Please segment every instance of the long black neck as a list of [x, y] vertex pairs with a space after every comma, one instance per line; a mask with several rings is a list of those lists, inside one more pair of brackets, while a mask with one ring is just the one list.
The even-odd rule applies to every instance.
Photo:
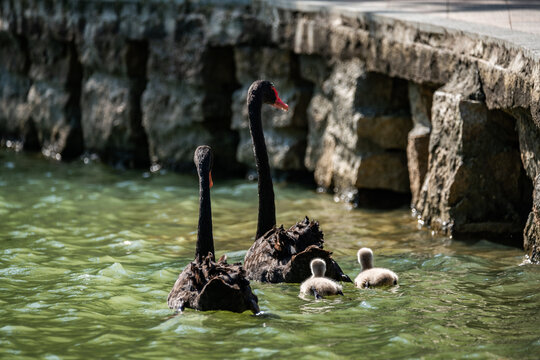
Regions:
[[199, 174], [199, 218], [196, 251], [196, 257], [200, 260], [211, 252], [213, 257], [215, 253], [214, 250], [212, 227], [211, 201], [210, 194], [210, 185], [209, 172]]
[[248, 103], [248, 111], [249, 123], [258, 175], [258, 190], [259, 200], [258, 219], [256, 239], [259, 238], [276, 225], [276, 221], [273, 186], [268, 157], [262, 126], [261, 115], [262, 101], [260, 93], [256, 92], [250, 99]]

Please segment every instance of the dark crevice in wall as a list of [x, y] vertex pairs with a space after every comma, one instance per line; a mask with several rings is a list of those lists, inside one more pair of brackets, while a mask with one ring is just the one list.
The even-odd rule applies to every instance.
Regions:
[[75, 159], [83, 153], [84, 149], [84, 145], [81, 121], [81, 97], [83, 74], [83, 68], [81, 63], [80, 63], [76, 45], [72, 40], [68, 43], [69, 59], [69, 67], [65, 89], [69, 94], [69, 98], [65, 110], [66, 121], [70, 124], [71, 129], [66, 140], [66, 145], [61, 155], [65, 160]]
[[30, 68], [30, 58], [28, 40], [26, 37], [18, 34], [13, 34], [13, 35], [17, 42], [19, 49], [24, 55], [23, 64], [21, 70], [21, 74], [25, 75], [27, 76], [29, 72]]
[[303, 78], [301, 74], [300, 63], [300, 56], [291, 51], [290, 54], [290, 72], [289, 76], [297, 90], [298, 100], [294, 109], [293, 119], [292, 120], [294, 124], [299, 124], [297, 129], [303, 131], [303, 140], [299, 145], [298, 153], [302, 161], [302, 170], [274, 171], [274, 176], [277, 181], [290, 181], [315, 186], [313, 172], [306, 169], [304, 165], [304, 161], [306, 154], [308, 130], [307, 115], [307, 109], [313, 96], [315, 86], [313, 82]]
[[[388, 75], [372, 72], [368, 72], [366, 76], [368, 84], [384, 84], [391, 87], [391, 91], [387, 92], [377, 92], [370, 94], [369, 89], [362, 89], [362, 91], [357, 91], [357, 97], [366, 97], [361, 100], [356, 99], [355, 103], [362, 103], [361, 113], [362, 112], [376, 116], [392, 116], [411, 119], [409, 130], [402, 132], [402, 143], [406, 145], [408, 142], [408, 132], [412, 129], [413, 125], [411, 117], [411, 111], [409, 100], [408, 81], [400, 78], [386, 76]], [[354, 197], [353, 203], [356, 207], [360, 207], [376, 209], [389, 209], [410, 206], [412, 195], [410, 191], [400, 192], [387, 189], [378, 189], [360, 188]], [[409, 179], [406, 149], [395, 144], [392, 146], [385, 146], [383, 150], [385, 154], [389, 154], [400, 158], [402, 166], [407, 171], [406, 175], [407, 180]], [[393, 174], [384, 174], [383, 176], [395, 177], [394, 173], [398, 173], [402, 170], [395, 168]], [[410, 188], [409, 181], [406, 185]], [[379, 96], [382, 94], [386, 96]]]
[[113, 132], [108, 140], [104, 149], [100, 151], [100, 155], [104, 161], [119, 169], [130, 168], [148, 168], [150, 164], [149, 148], [147, 135], [142, 124], [142, 96], [147, 84], [147, 80], [146, 67], [149, 53], [148, 40], [133, 40], [127, 39], [124, 46], [123, 56], [121, 60], [125, 66], [125, 76], [117, 75], [122, 84], [121, 88], [127, 87], [128, 93], [125, 102], [127, 109], [126, 118], [122, 118], [122, 124], [114, 128]]
[[374, 209], [391, 209], [403, 207], [408, 207], [411, 200], [411, 193], [401, 193], [390, 190], [378, 189], [366, 189], [362, 188], [357, 190], [354, 194], [352, 202], [355, 207], [369, 208]]
[[[518, 203], [517, 212], [519, 216], [519, 221], [522, 229], [524, 229], [533, 206], [533, 193], [534, 189], [533, 180], [527, 174], [523, 161], [520, 157], [520, 172], [518, 186], [520, 199]], [[517, 108], [507, 112], [511, 116], [516, 120], [516, 133], [515, 140], [512, 145], [520, 154], [522, 150], [536, 152], [532, 149], [527, 149], [527, 145], [523, 145], [523, 149], [521, 148], [520, 141], [536, 143], [536, 146], [540, 147], [533, 139], [537, 138], [538, 134], [532, 134], [536, 131], [526, 131], [523, 123], [532, 124], [530, 109], [521, 108]], [[522, 237], [518, 237], [515, 241], [516, 245], [518, 244], [522, 245]], [[528, 134], [520, 134], [519, 128], [522, 132], [524, 131]], [[528, 139], [523, 138], [528, 136]]]
[[128, 40], [127, 45], [127, 49], [125, 58], [127, 65], [128, 75], [132, 82], [130, 94], [130, 101], [133, 107], [133, 112], [131, 115], [132, 139], [133, 149], [130, 155], [130, 167], [144, 168], [149, 166], [150, 162], [149, 147], [147, 135], [142, 124], [142, 96], [147, 84], [147, 76], [146, 71], [149, 52], [148, 40]]
[[[477, 195], [474, 191], [466, 194], [469, 199], [452, 207], [459, 208], [473, 207], [468, 212], [467, 224], [481, 223], [494, 224], [484, 230], [474, 231], [459, 230], [452, 233], [456, 239], [484, 238], [505, 245], [523, 248], [523, 230], [532, 207], [532, 197], [533, 187], [531, 179], [527, 175], [520, 154], [518, 131], [516, 129], [518, 119], [500, 110], [489, 110], [488, 115], [487, 131], [482, 135], [492, 141], [493, 146], [486, 146], [485, 150], [497, 151], [497, 158], [478, 159], [475, 165], [481, 168], [483, 177], [487, 178], [486, 185], [486, 193]], [[464, 151], [468, 152], [467, 147], [476, 146], [466, 142]], [[485, 181], [481, 177], [475, 181]]]
[[23, 150], [31, 152], [39, 152], [41, 148], [41, 144], [39, 140], [38, 134], [34, 120], [30, 117], [24, 124], [22, 130], [23, 140]]
[[221, 47], [208, 47], [203, 56], [203, 84], [205, 95], [203, 103], [204, 127], [211, 135], [211, 143], [206, 145], [213, 147], [214, 155], [213, 173], [218, 177], [239, 177], [245, 173], [245, 167], [236, 160], [236, 152], [239, 142], [239, 135], [237, 131], [231, 130], [232, 112], [232, 93], [240, 87], [235, 77], [236, 70], [233, 47], [229, 46]]
[[524, 227], [530, 212], [532, 208], [533, 196], [533, 191], [534, 189], [532, 180], [528, 177], [522, 164], [520, 172], [520, 176], [519, 187], [521, 196], [520, 205], [521, 205], [518, 209], [518, 213], [520, 218], [520, 222], [523, 228]]

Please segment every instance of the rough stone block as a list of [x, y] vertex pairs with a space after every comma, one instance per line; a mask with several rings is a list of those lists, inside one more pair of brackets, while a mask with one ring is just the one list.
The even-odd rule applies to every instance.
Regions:
[[142, 98], [143, 125], [147, 135], [151, 160], [176, 169], [191, 169], [193, 165], [193, 153], [197, 146], [204, 144], [213, 146], [215, 154], [214, 173], [224, 172], [229, 176], [238, 169], [238, 165], [235, 161], [235, 154], [238, 138], [236, 134], [229, 129], [228, 110], [230, 103], [221, 93], [217, 93], [198, 85], [176, 81], [168, 82], [153, 78], [147, 85]]
[[435, 90], [430, 87], [424, 86], [412, 82], [408, 82], [408, 87], [409, 103], [411, 112], [411, 116], [414, 126], [419, 126], [431, 129], [431, 113], [433, 94]]
[[382, 151], [377, 153], [369, 152], [363, 153], [359, 151], [352, 151], [343, 146], [338, 144], [332, 158], [334, 178], [334, 184], [340, 189], [348, 189], [352, 188], [363, 189], [381, 189], [390, 190], [398, 192], [407, 192], [409, 187], [408, 183], [406, 163], [405, 155], [401, 153], [390, 153]]
[[333, 106], [332, 102], [325, 96], [321, 92], [316, 90], [314, 95], [311, 100], [307, 110], [308, 118], [308, 130], [306, 154], [304, 161], [306, 168], [315, 172], [315, 178], [318, 184], [326, 188], [331, 185], [331, 171], [329, 175], [324, 164], [332, 161], [327, 158], [334, 150], [334, 146], [333, 137], [326, 132], [329, 115], [330, 116]]
[[38, 38], [32, 38], [28, 40], [29, 58], [30, 62], [29, 77], [36, 81], [45, 81], [62, 85], [66, 84], [69, 81], [71, 57], [76, 55], [70, 49], [70, 44], [66, 42], [56, 40], [45, 36]]
[[29, 62], [26, 45], [23, 37], [17, 36], [8, 31], [0, 31], [0, 71], [4, 72], [5, 71], [15, 74], [24, 75], [27, 73]]
[[315, 55], [299, 55], [300, 67], [300, 73], [301, 77], [310, 81], [316, 84], [321, 84], [330, 76], [331, 72], [331, 67], [328, 61], [323, 58], [323, 57]]
[[[180, 150], [182, 143], [190, 144], [196, 140], [197, 134], [201, 135], [200, 142], [209, 139], [209, 134], [205, 133], [200, 126], [204, 121], [203, 106], [204, 94], [203, 89], [185, 84], [171, 83], [162, 82], [158, 80], [151, 80], [147, 85], [142, 101], [143, 117], [143, 125], [148, 135], [151, 156], [154, 161], [164, 161], [170, 157], [172, 163], [191, 161], [192, 156], [188, 150]], [[183, 135], [190, 135], [184, 140], [180, 141]], [[190, 128], [197, 129], [190, 132], [185, 131]]]
[[363, 115], [353, 118], [353, 122], [352, 126], [356, 126], [357, 130], [358, 140], [364, 142], [372, 142], [382, 149], [391, 150], [405, 150], [407, 146], [407, 135], [412, 126], [410, 116], [397, 114], [399, 115], [384, 115], [372, 117]]
[[230, 9], [215, 7], [212, 9], [208, 19], [208, 29], [207, 27], [208, 41], [215, 46], [230, 46], [244, 43], [256, 30], [256, 28], [250, 28], [250, 31], [246, 31], [246, 25], [252, 25], [256, 24], [252, 22], [246, 24], [246, 21], [249, 21], [249, 15], [240, 9]]
[[464, 98], [447, 88], [435, 92], [432, 111], [432, 130], [429, 147], [430, 156], [427, 174], [418, 200], [415, 207], [419, 212], [423, 220], [434, 229], [448, 234], [459, 235], [473, 234], [489, 236], [494, 234], [498, 236], [513, 235], [520, 233], [523, 226], [523, 201], [524, 197], [523, 174], [516, 141], [518, 136], [513, 129], [514, 121], [502, 112], [490, 111], [481, 102]]
[[167, 3], [163, 2], [159, 6], [156, 6], [150, 2], [145, 2], [133, 3], [125, 2], [121, 8], [119, 16], [119, 32], [127, 38], [140, 40], [149, 39], [149, 40], [162, 39], [173, 33], [176, 15], [185, 11], [182, 3], [174, 2]]
[[417, 203], [421, 188], [427, 172], [429, 155], [429, 148], [430, 128], [418, 126], [411, 130], [408, 135], [407, 158], [408, 170], [410, 186], [412, 196], [411, 203], [413, 206]]
[[31, 85], [31, 81], [27, 77], [14, 74], [7, 72], [0, 72], [0, 136], [10, 138], [16, 138], [21, 137], [24, 124], [28, 121], [30, 108], [27, 103], [27, 95]]
[[528, 217], [526, 225], [523, 232], [524, 238], [524, 248], [528, 255], [531, 262], [536, 263], [540, 263], [540, 174], [534, 182], [533, 204], [532, 209]]
[[517, 120], [517, 129], [519, 137], [519, 143], [521, 155], [521, 159], [528, 177], [533, 181], [540, 173], [540, 129], [532, 119], [531, 113], [527, 110], [523, 109], [514, 109], [511, 113]]
[[85, 145], [88, 150], [95, 151], [107, 160], [116, 164], [126, 166], [138, 166], [148, 163], [146, 136], [141, 125], [141, 115], [138, 100], [143, 88], [140, 82], [99, 73], [95, 73], [84, 82], [81, 101], [82, 113], [82, 125]]
[[419, 194], [427, 172], [429, 153], [429, 139], [431, 131], [431, 111], [433, 94], [433, 90], [428, 87], [409, 82], [408, 90], [411, 115], [414, 126], [408, 135], [407, 156], [409, 178], [412, 196], [411, 205], [414, 209], [414, 205], [418, 200]]
[[321, 145], [317, 152], [316, 157], [311, 158], [317, 162], [314, 162], [314, 179], [318, 186], [324, 189], [328, 189], [332, 186], [334, 174], [334, 165], [333, 158], [336, 151], [336, 142], [333, 136], [325, 132]]
[[407, 90], [404, 83], [395, 83], [392, 79], [376, 74], [366, 73], [364, 66], [357, 58], [334, 65], [332, 74], [324, 82], [321, 88], [317, 88], [308, 108], [308, 142], [305, 163], [307, 167], [315, 171], [315, 179], [319, 186], [328, 188], [332, 183], [338, 192], [345, 191], [355, 188], [388, 190], [405, 193], [409, 191], [405, 150], [407, 143], [407, 134], [412, 124], [407, 112], [408, 104], [403, 101], [407, 99]]
[[127, 75], [127, 67], [125, 62], [126, 50], [126, 39], [123, 35], [119, 33], [119, 20], [116, 13], [110, 9], [105, 11], [94, 17], [89, 17], [85, 26], [80, 47], [80, 60], [87, 72], [99, 71], [112, 74], [121, 75]]
[[260, 48], [244, 47], [235, 48], [234, 54], [236, 67], [236, 77], [239, 83], [251, 85], [252, 82], [259, 79], [266, 79], [272, 81], [275, 79], [283, 80], [288, 78], [290, 74], [290, 66], [292, 60], [290, 52], [286, 50], [264, 47]]
[[37, 149], [42, 146], [42, 152], [58, 159], [62, 157], [69, 158], [79, 155], [82, 151], [82, 146], [78, 107], [78, 95], [80, 91], [80, 82], [81, 70], [78, 64], [75, 46], [60, 36], [53, 37], [54, 20], [47, 27], [42, 18], [30, 16], [25, 24], [27, 33], [23, 35], [15, 35], [0, 31], [0, 54], [0, 83], [1, 91], [0, 102], [5, 120], [0, 120], [3, 133], [23, 140], [25, 148]]
[[30, 116], [35, 127], [42, 151], [46, 155], [59, 159], [63, 156], [68, 157], [76, 156], [81, 153], [83, 146], [81, 135], [81, 130], [79, 124], [79, 118], [66, 111], [69, 107], [70, 93], [61, 86], [47, 82], [35, 82], [30, 89], [27, 98]]
[[148, 74], [149, 78], [158, 78], [169, 81], [180, 81], [194, 83], [200, 82], [200, 77], [203, 67], [203, 56], [207, 45], [206, 22], [206, 18], [200, 14], [183, 15], [176, 20], [174, 27], [174, 33], [163, 39], [149, 41], [148, 70]]

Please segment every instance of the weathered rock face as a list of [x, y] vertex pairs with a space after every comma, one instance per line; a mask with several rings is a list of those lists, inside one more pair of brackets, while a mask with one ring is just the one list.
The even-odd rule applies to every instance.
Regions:
[[36, 139], [35, 127], [29, 120], [29, 110], [26, 101], [27, 95], [31, 85], [31, 82], [27, 75], [29, 65], [29, 61], [25, 42], [8, 31], [0, 31], [0, 67], [0, 133], [4, 138], [23, 141], [28, 148], [28, 142], [32, 138]]
[[[522, 162], [529, 179], [535, 179], [532, 181], [533, 189], [533, 200], [532, 209], [528, 217], [524, 232], [524, 248], [531, 262], [540, 263], [540, 162], [539, 158], [540, 150], [540, 130], [532, 120], [530, 112], [525, 109], [515, 109], [510, 112], [517, 120], [517, 132], [518, 130], [521, 158]], [[530, 202], [530, 199], [525, 199], [526, 204]]]
[[[448, 96], [441, 94], [436, 105], [439, 129], [430, 134], [428, 122], [415, 119], [428, 102], [418, 100], [414, 87], [410, 94], [411, 106], [415, 127], [409, 134], [408, 159], [412, 194], [415, 200], [413, 206], [426, 205], [427, 224], [460, 224], [454, 234], [495, 234], [499, 237], [514, 233], [519, 223], [523, 223], [522, 210], [531, 202], [528, 188], [517, 153], [516, 137], [512, 127], [503, 124], [513, 121], [500, 113], [488, 111], [495, 109], [510, 111], [529, 108], [533, 126], [539, 128], [540, 70], [536, 53], [523, 51], [528, 40], [517, 46], [511, 45], [516, 39], [509, 36], [507, 42], [470, 32], [448, 31], [434, 23], [424, 25], [421, 16], [410, 16], [414, 24], [392, 17], [358, 13], [348, 16], [347, 10], [326, 12], [319, 4], [282, 4], [277, 12], [269, 2], [263, 2], [258, 11], [260, 20], [272, 25], [272, 42], [282, 44], [300, 54], [322, 56], [333, 65], [352, 59], [360, 59], [368, 73], [372, 71], [409, 80], [421, 86], [431, 87], [448, 83], [462, 67], [473, 69], [476, 75], [472, 82], [482, 84], [475, 92], [464, 92], [471, 84], [453, 84]], [[335, 166], [341, 159], [333, 160], [334, 151], [346, 154], [347, 148], [339, 146], [338, 141], [327, 132], [333, 101], [323, 101], [322, 80], [315, 83], [314, 97], [321, 105], [316, 109], [310, 106], [309, 139], [316, 139], [318, 145], [307, 149], [306, 165], [315, 172], [315, 177], [320, 184], [327, 185], [334, 181], [334, 167], [346, 180], [344, 184], [353, 182], [361, 155], [348, 153], [352, 166]], [[482, 152], [491, 165], [495, 160], [486, 155], [492, 152], [499, 157], [503, 168], [514, 171], [498, 188], [471, 196], [469, 201], [464, 194], [477, 191], [477, 186], [461, 188], [467, 182], [450, 180], [437, 172], [457, 171], [452, 177], [461, 178], [462, 173], [468, 174], [468, 183], [485, 182], [484, 177], [489, 173], [490, 180], [501, 176], [501, 170], [473, 159]], [[468, 152], [452, 148], [449, 132], [465, 130], [457, 137], [494, 132], [491, 136], [513, 138], [499, 143], [491, 150], [492, 142], [482, 138], [476, 147], [462, 146]], [[521, 152], [529, 178], [534, 180], [529, 169], [537, 166], [538, 157]], [[536, 148], [530, 137], [520, 136], [520, 147], [530, 149]], [[480, 117], [479, 126], [470, 120], [458, 125], [452, 123], [463, 116]], [[475, 215], [471, 214], [475, 200], [488, 207]], [[502, 214], [492, 207], [509, 206], [508, 214]], [[521, 207], [515, 204], [520, 194], [524, 194]], [[429, 156], [429, 169], [422, 182]], [[420, 193], [421, 184], [430, 191]], [[351, 140], [346, 133], [339, 139]], [[503, 144], [513, 143], [507, 150]], [[448, 213], [447, 217], [436, 217]]]
[[540, 173], [540, 128], [536, 126], [532, 119], [529, 111], [525, 109], [515, 109], [510, 112], [517, 120], [517, 129], [519, 136], [519, 140], [521, 159], [525, 170], [529, 178], [534, 181]]
[[2, 93], [0, 101], [3, 120], [0, 120], [3, 137], [14, 137], [22, 140], [26, 149], [36, 150], [41, 148], [43, 153], [58, 158], [72, 158], [82, 152], [80, 117], [78, 110], [80, 79], [80, 68], [75, 47], [69, 38], [57, 36], [55, 26], [49, 26], [29, 15], [24, 29], [25, 37], [10, 31], [1, 31], [0, 42], [2, 47], [1, 66], [4, 70], [0, 82]]
[[408, 89], [412, 120], [414, 125], [413, 129], [408, 133], [407, 157], [410, 186], [412, 197], [411, 202], [414, 206], [418, 200], [419, 194], [427, 172], [429, 151], [429, 141], [431, 130], [431, 111], [433, 91], [430, 87], [423, 86], [413, 83], [409, 83]]
[[[412, 205], [426, 224], [454, 235], [471, 234], [501, 238], [521, 232], [529, 212], [524, 242], [532, 257], [537, 259], [538, 237], [537, 205], [531, 209], [532, 183], [540, 174], [540, 69], [537, 51], [527, 49], [538, 40], [476, 33], [474, 28], [463, 31], [447, 28], [411, 14], [406, 16], [352, 13], [347, 10], [320, 11], [321, 3], [231, 0], [223, 1], [84, 1], [0, 0], [0, 140], [17, 140], [27, 149], [34, 149], [57, 158], [75, 157], [83, 151], [97, 152], [106, 161], [124, 166], [146, 166], [153, 161], [177, 169], [192, 169], [192, 151], [203, 142], [216, 148], [215, 171], [233, 175], [254, 164], [245, 103], [246, 91], [254, 80], [264, 78], [273, 81], [290, 110], [287, 114], [266, 106], [262, 113], [272, 169], [294, 172], [306, 169], [313, 172], [317, 183], [361, 204], [366, 199], [380, 202], [380, 192], [391, 193], [393, 198], [412, 195]], [[535, 202], [540, 191], [535, 181]]]
[[[140, 100], [146, 85], [147, 42], [128, 38], [120, 30], [120, 19], [112, 6], [102, 8], [85, 26], [81, 43], [81, 60], [85, 70], [81, 102], [83, 135], [86, 150], [97, 153], [108, 162], [122, 167], [147, 166], [149, 162], [147, 137], [141, 124], [142, 115]], [[90, 13], [98, 9], [88, 9]]]
[[83, 89], [82, 106], [84, 116], [83, 127], [84, 141], [88, 150], [99, 154], [103, 159], [118, 166], [139, 167], [148, 165], [148, 155], [145, 135], [140, 122], [141, 117], [139, 101], [144, 84], [139, 81], [118, 77], [96, 72], [86, 79]]
[[241, 35], [235, 30], [238, 24], [221, 31], [208, 19], [235, 17], [230, 12], [217, 10], [211, 14], [179, 16], [175, 21], [174, 30], [165, 36], [151, 40], [148, 66], [150, 79], [142, 99], [143, 113], [143, 125], [148, 135], [150, 154], [153, 162], [159, 162], [171, 167], [182, 169], [191, 169], [193, 152], [198, 145], [207, 144], [216, 148], [215, 173], [235, 174], [240, 168], [234, 159], [239, 135], [230, 130], [232, 93], [238, 86], [235, 80], [235, 66], [232, 47], [226, 45]]
[[423, 221], [434, 229], [452, 235], [458, 236], [471, 234], [492, 237], [512, 235], [517, 236], [523, 228], [524, 216], [529, 208], [526, 202], [526, 180], [519, 157], [517, 134], [514, 130], [515, 120], [501, 111], [489, 111], [482, 102], [474, 99], [482, 96], [475, 72], [463, 73], [434, 94], [432, 112], [432, 129], [429, 146], [430, 157], [426, 177], [415, 206]]
[[[319, 186], [328, 188], [332, 185], [340, 191], [347, 191], [351, 189], [380, 189], [407, 193], [409, 189], [405, 150], [407, 142], [407, 134], [411, 127], [411, 122], [408, 110], [406, 83], [377, 74], [366, 72], [364, 64], [358, 58], [335, 65], [331, 74], [324, 81], [321, 86], [316, 88], [308, 109], [309, 132], [307, 152], [305, 163], [307, 167], [315, 172], [315, 178]], [[302, 66], [306, 68], [303, 72], [311, 81], [325, 76], [316, 73], [317, 69], [324, 72], [326, 68], [325, 64], [315, 65], [313, 59], [303, 57]]]
[[83, 150], [80, 107], [80, 91], [82, 75], [82, 70], [75, 42], [75, 38], [68, 25], [54, 15], [50, 21], [46, 21], [40, 16], [38, 7], [29, 12], [21, 30], [27, 41], [29, 64], [28, 76], [32, 83], [27, 98], [29, 114], [29, 120], [35, 127], [42, 153], [55, 158], [73, 158], [81, 154]]
[[528, 255], [531, 262], [540, 264], [540, 176], [537, 177], [534, 183], [533, 204], [532, 211], [529, 215], [527, 221], [524, 231], [524, 248]]

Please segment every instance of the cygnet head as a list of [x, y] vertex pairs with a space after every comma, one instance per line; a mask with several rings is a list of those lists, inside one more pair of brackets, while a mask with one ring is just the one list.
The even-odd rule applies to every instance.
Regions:
[[361, 265], [362, 267], [362, 271], [368, 269], [373, 268], [373, 253], [371, 249], [369, 248], [362, 248], [358, 251], [357, 255], [358, 261]]
[[311, 271], [314, 277], [324, 277], [324, 276], [326, 269], [326, 265], [325, 261], [319, 258], [318, 258], [311, 260], [310, 265]]

